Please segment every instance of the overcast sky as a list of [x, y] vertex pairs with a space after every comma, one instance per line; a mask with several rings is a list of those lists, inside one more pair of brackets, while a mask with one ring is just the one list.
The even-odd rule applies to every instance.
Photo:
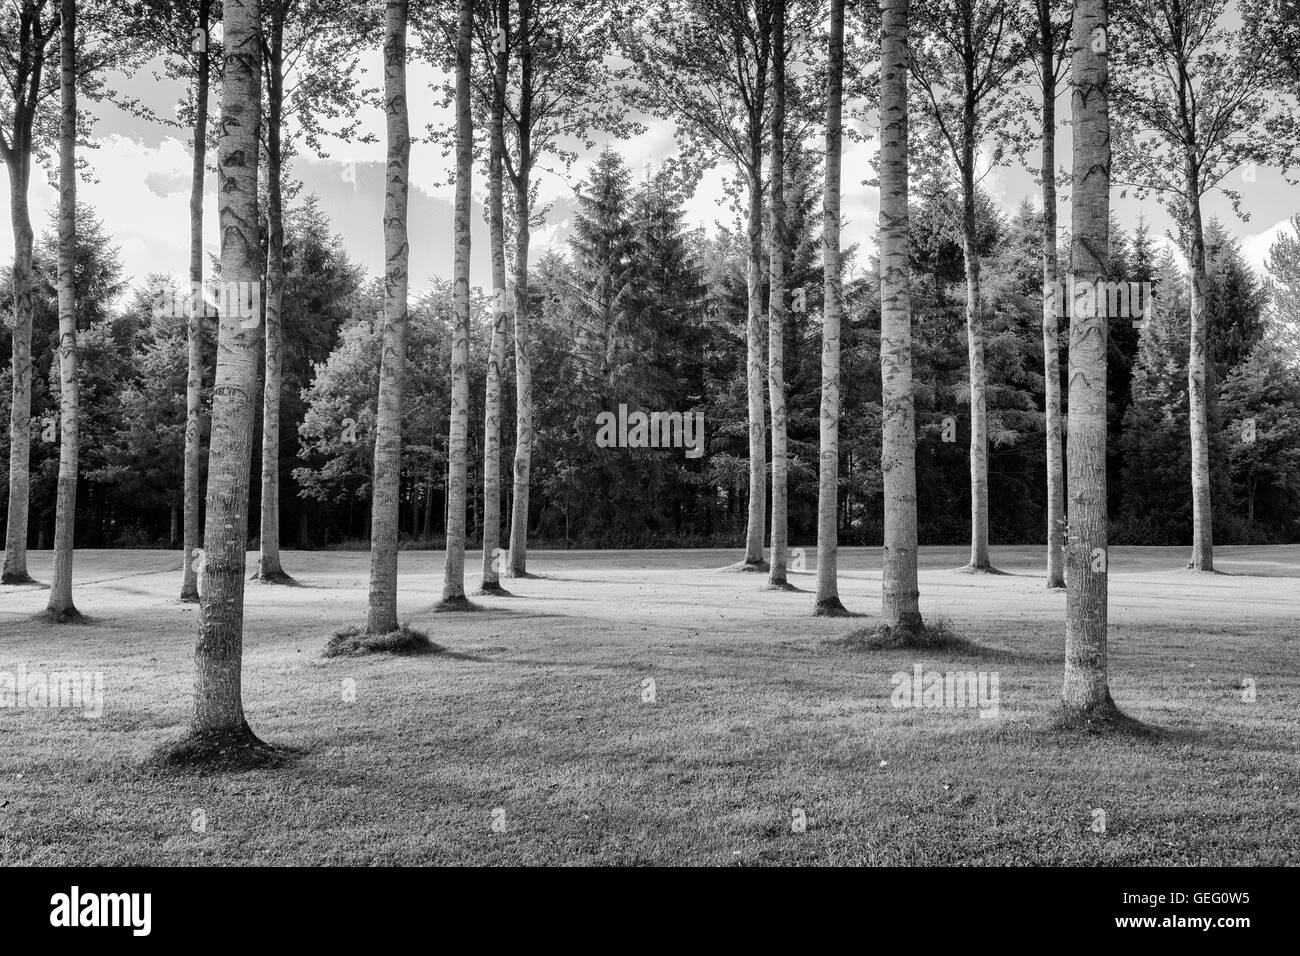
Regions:
[[[79, 183], [79, 199], [92, 205], [119, 247], [129, 281], [140, 285], [151, 271], [184, 276], [188, 267], [188, 209], [190, 160], [184, 131], [141, 120], [109, 106], [99, 106], [93, 136], [100, 148], [85, 153], [95, 181]], [[352, 258], [373, 276], [382, 273], [383, 117], [377, 109], [364, 108], [361, 129], [377, 136], [377, 143], [326, 141], [327, 160], [303, 155], [293, 161], [289, 174], [304, 184], [303, 194], [315, 193]], [[451, 276], [452, 187], [447, 183], [449, 162], [435, 145], [413, 145], [410, 217], [412, 290], [424, 289], [435, 276]], [[1207, 201], [1206, 214], [1219, 215], [1240, 238], [1247, 259], [1259, 269], [1273, 239], [1300, 207], [1300, 193], [1273, 170], [1260, 170], [1253, 184], [1234, 174], [1249, 221], [1237, 221], [1226, 199], [1216, 194]], [[843, 167], [844, 244], [860, 243], [863, 262], [874, 251], [878, 192], [864, 185], [877, 144], [872, 134], [859, 142], [846, 142]], [[532, 236], [534, 253], [565, 240], [574, 187], [595, 155], [584, 155], [566, 177], [554, 171], [539, 173], [542, 201], [555, 203], [547, 223]], [[420, 136], [431, 123], [450, 124], [452, 116], [438, 106], [441, 76], [424, 62], [412, 62], [408, 75], [412, 132]], [[645, 162], [659, 162], [675, 153], [674, 128], [666, 122], [648, 120], [646, 133], [616, 145], [638, 176]], [[707, 174], [686, 210], [690, 225], [737, 224], [723, 194], [724, 166]], [[145, 68], [132, 77], [114, 77], [117, 88], [141, 99], [162, 115], [172, 116], [182, 88]], [[991, 170], [982, 184], [1008, 212], [1038, 189], [1025, 169], [1013, 166]], [[475, 182], [472, 283], [489, 285], [487, 231], [481, 215], [484, 183]], [[1130, 226], [1144, 214], [1158, 235], [1170, 228], [1169, 216], [1152, 200], [1120, 199], [1117, 190], [1112, 198], [1121, 221]], [[47, 229], [58, 195], [47, 179], [54, 169], [34, 173], [30, 199], [34, 226], [38, 236]], [[0, 191], [0, 261], [10, 262], [13, 252], [8, 189]], [[205, 244], [211, 254], [219, 251], [213, 177], [209, 174], [205, 210]], [[380, 86], [382, 58], [377, 50], [366, 56], [364, 85]], [[1058, 162], [1069, 163], [1070, 132], [1066, 126], [1058, 137]], [[1068, 118], [1069, 99], [1061, 96], [1057, 113]], [[1062, 227], [1069, 226], [1068, 203], [1062, 203]], [[875, 132], [858, 122], [861, 133]]]

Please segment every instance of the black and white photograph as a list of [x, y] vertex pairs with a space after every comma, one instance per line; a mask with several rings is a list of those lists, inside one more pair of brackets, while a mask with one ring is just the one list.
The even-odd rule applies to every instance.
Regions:
[[[51, 883], [23, 918], [46, 927], [144, 938], [178, 916], [158, 893], [200, 889], [218, 866], [270, 888], [285, 867], [343, 897], [357, 868], [853, 868], [853, 893], [920, 873], [964, 896], [963, 866], [1058, 890], [1045, 917], [1081, 907], [1106, 939], [1171, 927], [1237, 946], [1259, 927], [1246, 882], [1300, 861], [1300, 0], [215, 0], [0, 0], [0, 409], [4, 546], [0, 596], [0, 867], [15, 884]], [[1069, 902], [1084, 869], [1095, 882], [1087, 905]], [[135, 875], [156, 891], [115, 895]]]

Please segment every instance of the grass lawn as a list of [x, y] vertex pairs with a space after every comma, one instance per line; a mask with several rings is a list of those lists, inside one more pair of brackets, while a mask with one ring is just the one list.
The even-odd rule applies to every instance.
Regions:
[[[1038, 548], [994, 548], [1002, 577], [961, 575], [964, 548], [922, 548], [922, 610], [978, 645], [971, 653], [854, 650], [835, 640], [876, 620], [880, 601], [879, 549], [843, 550], [841, 596], [860, 619], [811, 618], [812, 574], [790, 576], [806, 593], [764, 592], [762, 576], [720, 572], [736, 551], [534, 552], [529, 565], [539, 578], [505, 582], [515, 597], [475, 598], [481, 611], [434, 614], [442, 577], [441, 553], [401, 553], [401, 614], [446, 650], [421, 657], [322, 658], [331, 631], [365, 621], [367, 554], [286, 551], [283, 565], [303, 586], [247, 585], [243, 697], [250, 724], [263, 739], [302, 750], [285, 768], [216, 775], [146, 769], [151, 750], [183, 733], [190, 712], [196, 607], [178, 603], [180, 552], [86, 551], [76, 557], [76, 600], [91, 624], [60, 627], [33, 620], [47, 593], [30, 587], [0, 587], [0, 672], [100, 671], [105, 684], [102, 718], [48, 708], [0, 709], [0, 864], [808, 864], [1294, 864], [1300, 861], [1300, 547], [1216, 548], [1220, 576], [1183, 572], [1187, 549], [1111, 549], [1111, 687], [1121, 709], [1162, 732], [1153, 737], [1089, 737], [1050, 729], [1062, 677], [1064, 595], [1043, 589]], [[1001, 707], [993, 719], [972, 708], [895, 709], [889, 677], [918, 663], [928, 670], [997, 672]], [[36, 552], [31, 573], [49, 582], [50, 553]], [[806, 832], [793, 832], [794, 808], [804, 811]], [[1255, 681], [1256, 700], [1243, 701], [1245, 679]]]

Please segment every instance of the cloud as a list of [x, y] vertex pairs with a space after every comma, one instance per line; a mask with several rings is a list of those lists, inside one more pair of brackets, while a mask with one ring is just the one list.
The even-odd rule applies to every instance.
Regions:
[[192, 178], [192, 171], [180, 172], [169, 172], [155, 171], [147, 174], [144, 178], [145, 185], [157, 196], [165, 198], [175, 193], [184, 191], [188, 203], [188, 199]]
[[[78, 182], [78, 200], [92, 207], [113, 242], [120, 250], [125, 275], [129, 282], [141, 285], [149, 274], [159, 272], [180, 277], [188, 274], [190, 230], [189, 189], [192, 159], [185, 142], [166, 136], [156, 147], [117, 133], [96, 139], [98, 148], [82, 152], [91, 167], [92, 180]], [[29, 198], [33, 227], [38, 236], [48, 227], [57, 203], [57, 192], [46, 183], [47, 175], [34, 174]], [[213, 177], [209, 175], [205, 193], [204, 245], [207, 252], [214, 253], [219, 249]], [[13, 254], [12, 230], [0, 228], [0, 260], [9, 260]], [[0, 213], [7, 224], [10, 214], [7, 189], [0, 198]]]
[[1280, 235], [1287, 233], [1294, 235], [1295, 233], [1290, 219], [1283, 219], [1264, 231], [1244, 236], [1241, 241], [1241, 252], [1248, 264], [1262, 277], [1266, 275], [1264, 265], [1271, 247]]

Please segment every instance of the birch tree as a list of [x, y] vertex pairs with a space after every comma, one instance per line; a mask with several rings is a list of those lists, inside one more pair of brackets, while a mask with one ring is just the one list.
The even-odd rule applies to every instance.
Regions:
[[[0, 9], [0, 141], [0, 160], [4, 161], [10, 185], [10, 209], [15, 248], [12, 269], [13, 302], [10, 431], [9, 492], [4, 556], [0, 584], [33, 583], [26, 566], [30, 492], [33, 284], [33, 234], [28, 197], [33, 159], [40, 163], [50, 159], [59, 142], [62, 123], [52, 112], [56, 97], [62, 97], [60, 0], [15, 0]], [[71, 76], [77, 93], [92, 101], [108, 101], [141, 117], [150, 118], [153, 114], [138, 102], [107, 88], [103, 80], [105, 69], [116, 64], [128, 72], [140, 65], [146, 55], [133, 44], [123, 42], [131, 21], [115, 4], [81, 3]], [[85, 137], [86, 124], [94, 118], [84, 111], [74, 114], [74, 135]]]
[[988, 545], [988, 437], [987, 380], [980, 259], [977, 242], [977, 164], [981, 147], [987, 138], [995, 146], [987, 158], [992, 166], [1002, 161], [1000, 137], [1018, 115], [1020, 100], [1009, 93], [1017, 83], [1027, 51], [1015, 5], [1005, 0], [936, 0], [921, 7], [913, 24], [909, 63], [917, 87], [919, 112], [938, 146], [934, 153], [946, 153], [958, 177], [962, 195], [962, 236], [966, 283], [966, 316], [969, 374], [971, 527], [970, 571], [993, 572]]
[[500, 546], [501, 496], [500, 469], [501, 443], [502, 374], [505, 367], [510, 313], [506, 283], [504, 201], [505, 104], [508, 78], [510, 9], [509, 0], [487, 0], [488, 15], [482, 19], [487, 27], [484, 46], [490, 70], [490, 84], [487, 92], [489, 137], [488, 184], [488, 214], [492, 279], [492, 325], [485, 378], [484, 433], [484, 489], [481, 581], [478, 594], [506, 593], [500, 583], [498, 553]]
[[611, 95], [617, 84], [605, 57], [613, 42], [610, 10], [572, 0], [519, 0], [515, 25], [511, 30], [510, 90], [505, 103], [507, 147], [503, 154], [504, 171], [513, 189], [514, 238], [513, 299], [516, 382], [516, 434], [509, 553], [504, 576], [526, 577], [531, 455], [533, 437], [532, 340], [528, 302], [529, 237], [535, 222], [533, 202], [534, 177], [539, 162], [549, 155], [566, 167], [577, 157], [571, 143], [588, 141], [591, 132], [601, 130], [624, 138], [639, 127], [628, 119], [619, 97]]
[[358, 124], [354, 114], [363, 94], [357, 84], [358, 55], [370, 38], [369, 12], [351, 0], [265, 0], [260, 44], [266, 87], [263, 148], [266, 156], [267, 227], [261, 480], [260, 553], [255, 578], [265, 583], [288, 583], [293, 580], [281, 567], [279, 541], [280, 399], [283, 363], [282, 299], [285, 281], [283, 212], [284, 170], [301, 139], [318, 155], [323, 155], [320, 139], [327, 131], [342, 139], [352, 139]]
[[383, 223], [385, 250], [383, 333], [372, 486], [371, 553], [367, 629], [369, 635], [382, 635], [398, 630], [397, 583], [401, 466], [402, 396], [406, 354], [409, 261], [408, 222], [410, 142], [406, 86], [408, 0], [387, 0], [384, 47], [384, 92], [387, 150]]
[[451, 353], [451, 409], [449, 417], [449, 496], [443, 593], [439, 609], [464, 609], [470, 606], [464, 592], [464, 565], [466, 542], [466, 509], [469, 400], [468, 370], [470, 323], [470, 227], [473, 156], [473, 130], [470, 95], [471, 49], [473, 31], [473, 0], [459, 0], [456, 45], [456, 175], [454, 221], [454, 316]]
[[1064, 20], [1056, 0], [1036, 0], [1037, 12], [1035, 48], [1040, 94], [1040, 126], [1041, 160], [1039, 173], [1043, 210], [1042, 244], [1043, 298], [1042, 316], [1043, 330], [1047, 499], [1047, 588], [1052, 589], [1064, 588], [1064, 533], [1065, 527], [1063, 450], [1062, 445], [1060, 353], [1058, 303], [1063, 300], [1057, 295], [1059, 280], [1055, 154], [1056, 121], [1055, 100], [1068, 61], [1065, 55], [1070, 33], [1069, 9]]
[[772, 84], [773, 106], [770, 123], [769, 232], [768, 381], [771, 421], [772, 474], [771, 553], [768, 588], [788, 589], [786, 569], [788, 528], [787, 515], [788, 508], [787, 487], [788, 466], [787, 447], [787, 421], [783, 355], [786, 319], [786, 297], [785, 264], [787, 243], [784, 205], [786, 73], [786, 43], [785, 38], [786, 0], [772, 0]]
[[840, 233], [842, 136], [843, 130], [844, 0], [831, 0], [829, 27], [822, 240], [823, 260], [823, 323], [822, 338], [817, 563], [817, 586], [813, 614], [821, 616], [839, 616], [848, 613], [839, 597], [837, 571], [841, 335], [843, 308], [843, 290]]
[[33, 156], [44, 157], [46, 145], [36, 121], [38, 113], [60, 87], [48, 61], [56, 58], [55, 44], [59, 37], [59, 11], [50, 0], [22, 0], [7, 5], [0, 13], [0, 47], [7, 61], [0, 90], [0, 158], [5, 162], [10, 188], [10, 210], [15, 249], [12, 270], [14, 309], [12, 336], [12, 397], [10, 409], [9, 487], [4, 560], [0, 584], [31, 583], [27, 567], [27, 550], [30, 473], [31, 346], [33, 310], [32, 293], [32, 260], [34, 236], [28, 199]]
[[882, 584], [882, 626], [909, 634], [919, 633], [923, 627], [919, 606], [915, 455], [915, 414], [912, 376], [908, 185], [909, 141], [908, 76], [909, 0], [884, 0], [881, 34], [880, 179], [879, 247], [881, 302], [880, 356], [882, 383], [882, 469], [884, 509]]
[[1108, 594], [1108, 526], [1106, 480], [1108, 297], [1094, 293], [1109, 277], [1109, 248], [1111, 141], [1108, 65], [1108, 0], [1076, 0], [1072, 21], [1071, 60], [1072, 119], [1074, 134], [1072, 166], [1070, 275], [1074, 288], [1084, 293], [1072, 298], [1069, 349], [1069, 438], [1067, 450], [1069, 505], [1069, 540], [1067, 549], [1065, 670], [1062, 697], [1066, 717], [1092, 723], [1105, 720], [1116, 712], [1108, 687], [1107, 664]]
[[221, 276], [228, 289], [220, 317], [213, 403], [198, 639], [196, 646], [195, 708], [190, 735], [167, 751], [171, 761], [226, 762], [263, 759], [269, 750], [248, 727], [242, 707], [242, 655], [248, 499], [256, 393], [259, 330], [255, 321], [262, 305], [253, 291], [260, 277], [258, 174], [260, 110], [260, 0], [223, 0], [224, 62], [218, 166], [218, 208], [221, 236]]
[[651, 114], [675, 120], [684, 154], [702, 166], [712, 165], [719, 153], [732, 163], [747, 195], [747, 297], [748, 301], [746, 373], [748, 413], [749, 485], [745, 555], [733, 568], [742, 571], [770, 571], [763, 554], [767, 475], [765, 437], [763, 326], [763, 161], [769, 134], [771, 106], [769, 90], [773, 51], [773, 0], [673, 0], [624, 25], [620, 32], [623, 51], [634, 62], [638, 81], [633, 100]]
[[193, 292], [202, 289], [204, 269], [203, 222], [208, 126], [208, 103], [214, 45], [209, 34], [213, 0], [199, 0], [192, 41], [194, 81], [192, 140], [193, 150], [190, 195], [190, 239], [189, 272], [192, 296], [187, 315], [187, 367], [183, 505], [183, 565], [181, 601], [198, 602], [198, 578], [192, 556], [201, 542], [200, 509], [201, 422], [203, 374], [203, 337], [206, 312], [202, 296]]
[[205, 323], [210, 316], [202, 295], [204, 272], [203, 220], [207, 153], [210, 134], [209, 105], [213, 63], [220, 59], [220, 45], [210, 30], [215, 10], [219, 11], [220, 0], [136, 0], [129, 9], [127, 33], [164, 56], [169, 77], [188, 84], [188, 94], [178, 110], [178, 122], [189, 122], [192, 140], [192, 161], [189, 208], [190, 247], [189, 252], [189, 293], [186, 306], [188, 359], [186, 387], [186, 424], [183, 454], [182, 530], [183, 556], [180, 601], [196, 604], [198, 595], [195, 553], [203, 541], [200, 528], [202, 429], [203, 344]]
[[1209, 288], [1202, 200], [1211, 191], [1220, 190], [1240, 214], [1240, 190], [1228, 177], [1239, 171], [1243, 182], [1252, 182], [1259, 167], [1274, 166], [1286, 170], [1296, 165], [1297, 121], [1282, 92], [1270, 81], [1278, 69], [1278, 46], [1254, 41], [1252, 31], [1222, 26], [1227, 0], [1154, 0], [1144, 3], [1117, 3], [1116, 79], [1114, 97], [1117, 107], [1117, 183], [1134, 189], [1141, 198], [1153, 193], [1169, 206], [1182, 231], [1190, 281], [1190, 355], [1188, 367], [1193, 541], [1189, 570], [1214, 571], [1210, 460], [1209, 406], [1216, 389], [1207, 361]]
[[74, 605], [72, 586], [78, 468], [79, 407], [76, 297], [75, 291], [76, 241], [76, 148], [77, 126], [76, 63], [76, 31], [77, 13], [74, 0], [61, 0], [60, 88], [61, 92], [57, 299], [59, 316], [60, 440], [54, 544], [53, 577], [46, 615], [58, 624], [77, 620], [82, 617]]

